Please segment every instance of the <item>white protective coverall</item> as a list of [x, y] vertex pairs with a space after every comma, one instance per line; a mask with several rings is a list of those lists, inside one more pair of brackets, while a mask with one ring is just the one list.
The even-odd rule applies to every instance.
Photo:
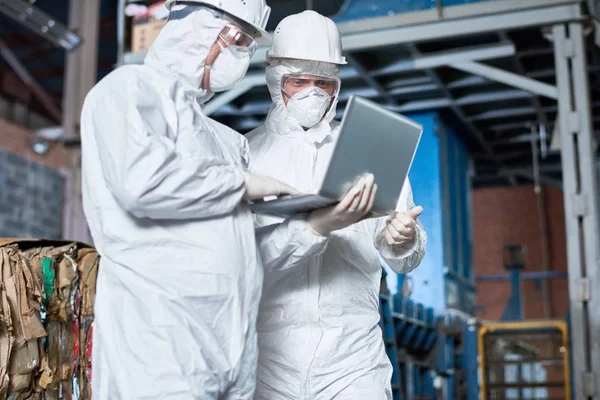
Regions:
[[[386, 223], [386, 218], [368, 219], [324, 237], [319, 237], [306, 228], [302, 231], [289, 229], [286, 224], [272, 225], [282, 220], [258, 215], [259, 233], [270, 232], [270, 241], [260, 241], [260, 250], [265, 270], [265, 277], [257, 327], [259, 347], [256, 400], [307, 399], [318, 400], [345, 399], [368, 400], [391, 399], [390, 383], [392, 371], [378, 324], [380, 317], [378, 310], [381, 270], [378, 252], [395, 272], [406, 273], [418, 266], [424, 255], [427, 236], [419, 222], [413, 245], [406, 249], [391, 248], [379, 234]], [[338, 134], [339, 123], [333, 121], [337, 99], [322, 122], [306, 131], [289, 115], [281, 94], [281, 78], [288, 74], [306, 74], [339, 79], [336, 65], [327, 63], [281, 59], [272, 61], [265, 72], [273, 102], [265, 124], [247, 135], [250, 145], [252, 171], [269, 175], [306, 192], [317, 189], [322, 180]], [[411, 189], [407, 180], [399, 200], [398, 211], [406, 212], [414, 207]]]
[[122, 66], [103, 79], [87, 96], [82, 114], [83, 194], [84, 209], [95, 244], [102, 257], [97, 284], [94, 337], [93, 397], [104, 400], [166, 399], [251, 399], [254, 391], [257, 353], [255, 325], [263, 273], [257, 253], [252, 215], [241, 201], [245, 191], [243, 171], [248, 162], [247, 141], [235, 131], [208, 118], [201, 108], [210, 95], [200, 89], [206, 56], [226, 22], [206, 10], [197, 10], [185, 18], [168, 22], [150, 49], [143, 65]]

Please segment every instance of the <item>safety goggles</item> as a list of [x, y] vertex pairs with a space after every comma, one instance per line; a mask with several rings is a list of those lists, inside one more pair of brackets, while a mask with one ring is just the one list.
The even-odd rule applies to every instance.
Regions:
[[240, 54], [249, 53], [250, 58], [254, 55], [257, 45], [255, 40], [253, 37], [237, 26], [232, 24], [227, 24], [221, 31], [218, 36], [218, 43], [222, 49], [229, 47], [234, 54]]
[[323, 90], [331, 97], [336, 95], [338, 87], [338, 81], [335, 79], [327, 78], [303, 74], [305, 75], [287, 75], [282, 78], [282, 91], [288, 94], [293, 93], [297, 93], [309, 87], [317, 87]]
[[181, 20], [199, 9], [203, 9], [209, 11], [216, 17], [229, 22], [221, 31], [218, 36], [218, 43], [222, 50], [229, 46], [234, 54], [244, 54], [248, 52], [251, 58], [254, 55], [257, 45], [254, 37], [249, 34], [240, 27], [225, 13], [212, 7], [205, 5], [198, 5], [197, 3], [182, 1], [178, 1], [177, 4], [187, 6], [180, 10], [172, 10], [169, 15], [169, 20]]

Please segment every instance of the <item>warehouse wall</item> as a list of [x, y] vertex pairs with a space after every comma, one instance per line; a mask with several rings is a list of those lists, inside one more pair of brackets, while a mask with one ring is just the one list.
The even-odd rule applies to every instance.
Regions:
[[0, 237], [40, 237], [53, 239], [62, 237], [63, 213], [65, 183], [64, 174], [70, 163], [68, 151], [58, 145], [52, 145], [49, 152], [42, 157], [31, 150], [29, 142], [35, 137], [32, 132], [12, 122], [0, 118]]
[[[542, 271], [542, 256], [541, 233], [534, 186], [520, 186], [507, 188], [478, 189], [473, 192], [473, 256], [475, 276], [495, 275], [507, 273], [503, 265], [503, 248], [505, 244], [527, 244], [527, 262], [526, 271]], [[547, 186], [542, 188], [546, 203], [546, 219], [548, 225], [551, 271], [566, 271], [566, 241], [564, 220], [563, 195], [561, 190]], [[477, 304], [485, 307], [483, 318], [493, 320], [499, 320], [510, 297], [510, 281], [499, 282], [478, 282], [477, 287]], [[544, 318], [542, 283], [531, 280], [523, 280], [524, 317], [528, 319]], [[553, 318], [564, 318], [568, 304], [568, 281], [566, 277], [550, 279], [551, 309]]]

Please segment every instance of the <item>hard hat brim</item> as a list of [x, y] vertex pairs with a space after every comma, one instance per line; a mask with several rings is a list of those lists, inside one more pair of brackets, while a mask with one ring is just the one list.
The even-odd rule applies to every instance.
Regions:
[[[204, 2], [201, 0], [197, 0], [193, 2], [199, 6], [204, 6], [215, 10], [223, 13], [237, 23], [249, 33], [253, 31], [255, 32], [254, 37], [258, 45], [271, 45], [272, 41], [271, 35], [265, 30], [257, 25], [249, 23], [234, 15], [224, 10], [220, 9], [214, 5], [209, 3]], [[176, 0], [171, 0], [166, 2], [165, 7], [170, 11], [171, 7], [176, 3]]]
[[270, 61], [274, 59], [286, 59], [295, 60], [308, 61], [328, 63], [332, 64], [341, 65], [347, 65], [348, 63], [344, 57], [338, 60], [334, 61], [327, 59], [321, 59], [317, 57], [310, 58], [304, 57], [295, 57], [292, 55], [280, 55], [272, 54], [270, 50], [267, 53], [267, 61], [271, 62]]
[[227, 16], [236, 22], [243, 28], [249, 32], [253, 31], [255, 32], [254, 36], [255, 40], [258, 45], [272, 45], [272, 40], [271, 35], [265, 30], [256, 25], [247, 22], [235, 16], [224, 11]]

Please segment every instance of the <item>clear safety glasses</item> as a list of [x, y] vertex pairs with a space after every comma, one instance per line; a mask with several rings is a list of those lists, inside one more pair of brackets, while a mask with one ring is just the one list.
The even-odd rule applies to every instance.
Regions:
[[282, 91], [290, 96], [296, 93], [298, 93], [310, 87], [316, 87], [321, 89], [327, 93], [332, 98], [337, 92], [338, 86], [338, 82], [336, 79], [320, 77], [312, 75], [302, 74], [304, 75], [287, 75], [282, 78]]
[[228, 23], [219, 33], [217, 42], [222, 49], [230, 47], [233, 54], [242, 54], [245, 56], [247, 52], [251, 58], [254, 54], [257, 46], [254, 37], [244, 31], [241, 27], [237, 26], [237, 23], [224, 12], [216, 9], [210, 6], [201, 6], [194, 2], [178, 1], [177, 4], [187, 6], [180, 10], [172, 10], [169, 15], [169, 20], [181, 20], [199, 9], [207, 10], [215, 16], [228, 22]]
[[252, 58], [256, 50], [257, 45], [255, 39], [237, 26], [228, 23], [220, 32], [218, 38], [219, 38], [218, 42], [222, 49], [228, 47], [231, 49], [234, 54], [238, 54], [249, 53], [249, 57]]

